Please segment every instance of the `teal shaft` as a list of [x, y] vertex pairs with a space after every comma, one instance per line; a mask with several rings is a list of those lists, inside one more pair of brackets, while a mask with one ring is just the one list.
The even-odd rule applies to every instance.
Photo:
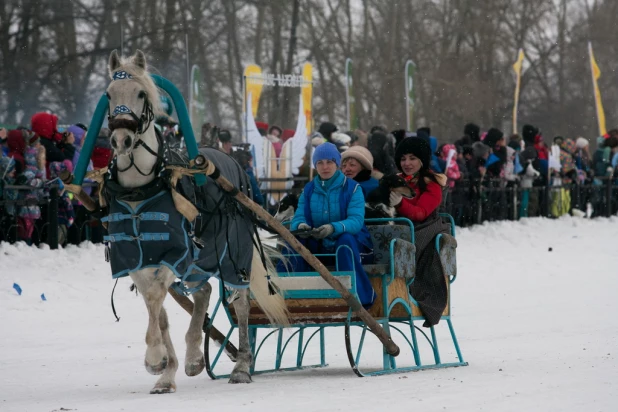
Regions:
[[[168, 80], [158, 75], [151, 75], [151, 76], [157, 86], [167, 92], [170, 96], [176, 110], [179, 121], [179, 123], [183, 133], [188, 155], [190, 159], [194, 159], [199, 154], [196, 140], [192, 129], [189, 115], [183, 96], [176, 86]], [[206, 177], [202, 174], [197, 174], [195, 177], [195, 181], [198, 186], [206, 183]]]
[[[190, 159], [194, 159], [199, 154], [198, 147], [191, 125], [189, 114], [183, 96], [175, 85], [163, 77], [153, 74], [151, 76], [156, 85], [170, 95], [178, 116], [180, 126], [183, 132], [188, 155]], [[73, 183], [77, 185], [82, 185], [86, 170], [94, 148], [95, 143], [100, 131], [109, 107], [109, 102], [106, 94], [103, 94], [98, 103], [85, 138], [78, 164], [75, 166]], [[195, 181], [197, 185], [203, 185], [206, 181], [206, 176], [202, 174], [195, 174]]]
[[77, 164], [74, 168], [74, 178], [72, 183], [78, 185], [82, 184], [97, 138], [108, 110], [108, 98], [106, 94], [103, 94], [100, 99], [97, 105], [92, 119], [90, 124], [82, 147], [80, 156]]

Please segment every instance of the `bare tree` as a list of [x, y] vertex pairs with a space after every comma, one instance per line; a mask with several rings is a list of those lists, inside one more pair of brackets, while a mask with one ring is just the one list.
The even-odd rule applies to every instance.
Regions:
[[[256, 63], [269, 73], [298, 73], [305, 60], [314, 64], [314, 115], [316, 124], [328, 119], [343, 128], [346, 117], [344, 67], [346, 58], [353, 58], [356, 110], [363, 128], [382, 123], [392, 129], [404, 127], [405, 115], [403, 66], [409, 58], [417, 63], [415, 124], [431, 126], [433, 133], [443, 141], [458, 138], [464, 123], [474, 121], [488, 127], [511, 128], [514, 80], [511, 68], [519, 48], [524, 48], [526, 59], [520, 95], [520, 122], [537, 124], [547, 136], [556, 135], [594, 137], [597, 131], [587, 46], [591, 40], [602, 74], [600, 84], [608, 128], [618, 123], [618, 44], [611, 28], [618, 15], [618, 2], [609, 0], [358, 0], [212, 0], [15, 0], [0, 3], [0, 122], [26, 123], [36, 110], [51, 110], [59, 114], [63, 123], [88, 120], [107, 81], [105, 62], [110, 50], [123, 48], [126, 56], [140, 48], [146, 52], [153, 68], [184, 90], [188, 85], [187, 52], [190, 65], [197, 64], [202, 69], [208, 112], [213, 122], [240, 133], [243, 107], [242, 74], [247, 64]], [[294, 126], [296, 99], [287, 88], [265, 87], [257, 117], [289, 128]]]

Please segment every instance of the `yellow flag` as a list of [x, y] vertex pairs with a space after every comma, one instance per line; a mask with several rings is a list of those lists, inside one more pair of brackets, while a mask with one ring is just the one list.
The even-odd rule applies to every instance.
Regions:
[[312, 108], [312, 66], [310, 63], [306, 63], [303, 67], [302, 74], [303, 79], [306, 83], [302, 84], [301, 95], [303, 100], [303, 104], [306, 120], [307, 134], [310, 135], [313, 129]]
[[[263, 83], [261, 79], [256, 79], [251, 77], [257, 77], [261, 76], [262, 72], [260, 66], [252, 64], [247, 66], [244, 73], [246, 89], [245, 91], [246, 93], [245, 97], [251, 94], [252, 98], [251, 105], [254, 118], [257, 117], [257, 113], [259, 104], [259, 101], [263, 86]], [[246, 107], [246, 103], [242, 107]]]
[[514, 95], [513, 118], [513, 134], [516, 134], [518, 130], [517, 122], [518, 106], [520, 90], [521, 82], [521, 76], [524, 58], [524, 54], [523, 49], [519, 49], [517, 61], [513, 65], [513, 69], [516, 75], [516, 85]]
[[590, 41], [588, 45], [590, 59], [592, 78], [595, 101], [596, 110], [598, 122], [599, 132], [601, 136], [606, 135], [606, 127], [605, 116], [601, 98], [600, 91], [598, 84], [598, 79], [600, 78], [601, 74], [600, 70], [597, 64], [593, 54], [592, 47]]
[[516, 62], [513, 65], [513, 69], [518, 77], [519, 75], [520, 77], [523, 64], [524, 58], [525, 57], [523, 49], [519, 49], [518, 57]]

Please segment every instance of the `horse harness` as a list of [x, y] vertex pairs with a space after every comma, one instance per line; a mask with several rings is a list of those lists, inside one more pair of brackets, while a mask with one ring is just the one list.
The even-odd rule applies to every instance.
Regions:
[[[157, 153], [140, 138], [149, 128], [154, 118], [154, 114], [153, 107], [147, 95], [142, 91], [138, 96], [144, 99], [141, 115], [138, 117], [130, 108], [125, 105], [116, 106], [112, 112], [111, 105], [109, 108], [108, 122], [109, 128], [112, 132], [117, 129], [125, 128], [133, 132], [136, 136], [136, 140], [131, 150], [135, 150], [141, 146], [149, 153], [157, 158], [157, 162], [153, 166], [149, 173], [145, 173], [135, 164], [133, 152], [129, 155], [130, 163], [126, 168], [118, 171], [124, 172], [133, 167], [143, 176], [148, 176], [154, 173], [159, 174], [162, 170], [162, 163], [165, 147], [162, 137], [159, 132], [155, 129], [157, 140], [159, 144]], [[118, 118], [121, 115], [129, 115], [132, 119]], [[111, 100], [109, 93], [105, 92], [109, 100]]]

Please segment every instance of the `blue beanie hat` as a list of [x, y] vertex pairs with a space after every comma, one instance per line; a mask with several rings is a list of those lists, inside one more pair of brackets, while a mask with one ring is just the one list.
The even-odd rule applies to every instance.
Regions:
[[325, 142], [316, 147], [313, 156], [313, 164], [315, 168], [318, 161], [323, 160], [330, 160], [336, 163], [337, 167], [339, 167], [341, 162], [341, 155], [339, 151], [335, 145], [329, 142]]

